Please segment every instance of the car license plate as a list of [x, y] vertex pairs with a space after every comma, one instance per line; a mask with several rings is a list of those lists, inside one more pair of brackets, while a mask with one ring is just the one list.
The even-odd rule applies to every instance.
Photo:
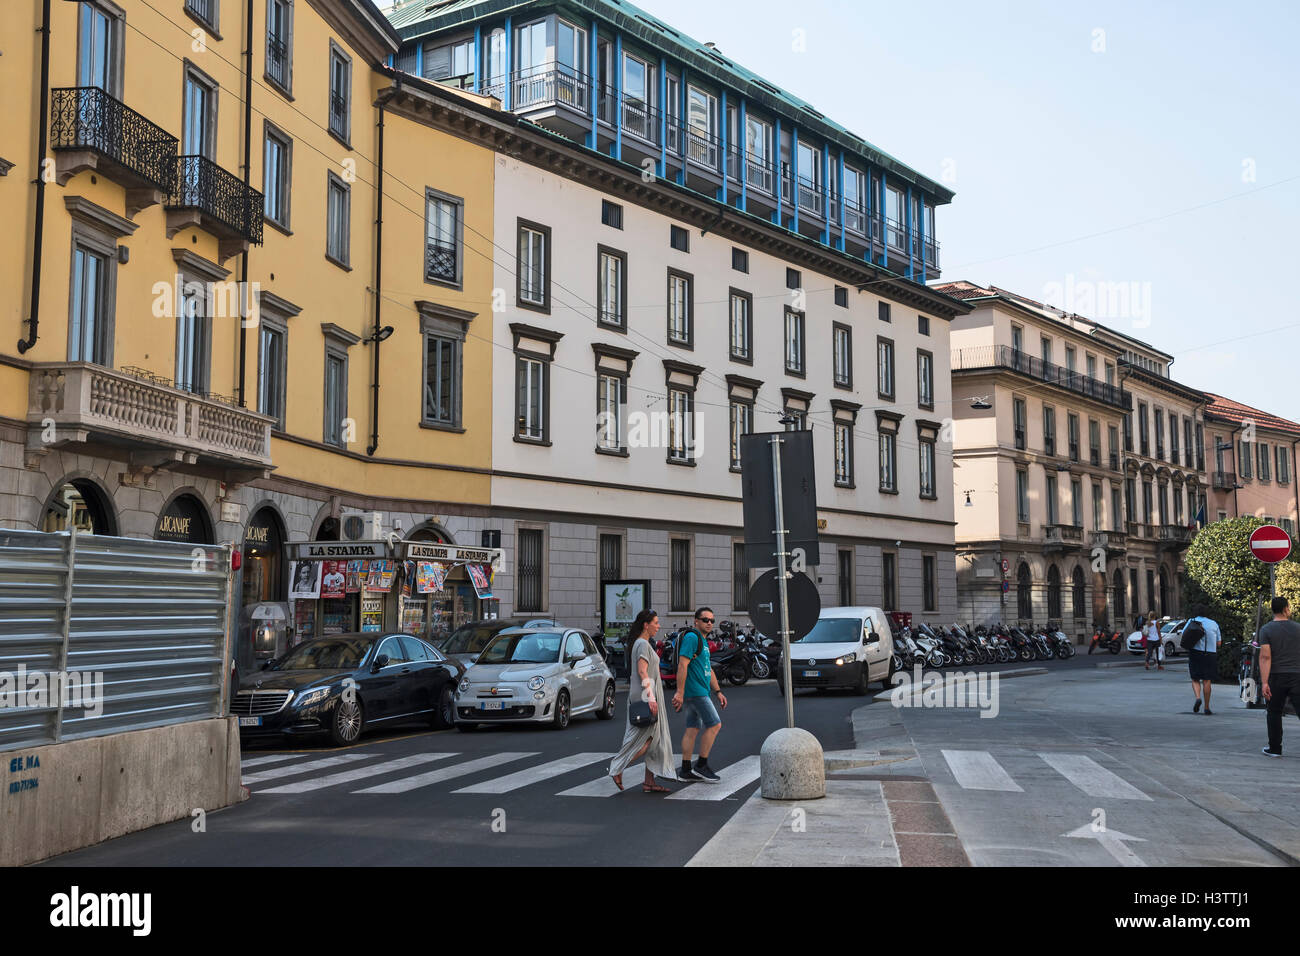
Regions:
[[500, 710], [504, 710], [505, 705], [505, 701], [480, 701], [480, 709], [485, 711]]
[[806, 670], [802, 673], [805, 678], [813, 678], [820, 677], [820, 670]]
[[239, 717], [239, 727], [260, 727], [262, 724], [262, 717]]

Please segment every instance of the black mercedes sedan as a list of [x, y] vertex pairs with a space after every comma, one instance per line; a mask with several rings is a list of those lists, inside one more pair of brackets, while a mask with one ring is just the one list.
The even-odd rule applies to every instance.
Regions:
[[337, 746], [354, 743], [364, 730], [376, 725], [423, 719], [436, 728], [453, 726], [455, 690], [466, 668], [423, 641], [406, 634], [354, 633], [313, 638], [295, 647], [281, 659], [269, 662], [267, 667], [243, 680], [231, 703], [231, 714], [237, 717], [242, 739], [319, 734], [328, 734]]

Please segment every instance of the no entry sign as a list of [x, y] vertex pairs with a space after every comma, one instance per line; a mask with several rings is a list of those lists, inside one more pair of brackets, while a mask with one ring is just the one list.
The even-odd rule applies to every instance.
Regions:
[[1289, 556], [1292, 546], [1291, 537], [1281, 528], [1274, 525], [1263, 525], [1252, 533], [1249, 542], [1253, 555], [1264, 563], [1273, 564], [1283, 561]]

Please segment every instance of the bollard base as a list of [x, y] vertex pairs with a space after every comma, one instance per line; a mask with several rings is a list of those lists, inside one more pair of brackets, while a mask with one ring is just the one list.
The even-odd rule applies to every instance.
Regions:
[[825, 794], [825, 770], [823, 750], [817, 738], [807, 731], [797, 728], [783, 728], [770, 734], [763, 744], [760, 754], [761, 780], [761, 796], [773, 800], [803, 800], [823, 798]]

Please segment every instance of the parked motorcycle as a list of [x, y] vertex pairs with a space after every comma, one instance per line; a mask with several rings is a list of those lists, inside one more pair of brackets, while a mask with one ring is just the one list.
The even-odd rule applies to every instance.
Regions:
[[1123, 639], [1119, 631], [1107, 633], [1105, 628], [1098, 626], [1094, 630], [1088, 651], [1090, 656], [1096, 648], [1107, 651], [1114, 655], [1121, 652]]

